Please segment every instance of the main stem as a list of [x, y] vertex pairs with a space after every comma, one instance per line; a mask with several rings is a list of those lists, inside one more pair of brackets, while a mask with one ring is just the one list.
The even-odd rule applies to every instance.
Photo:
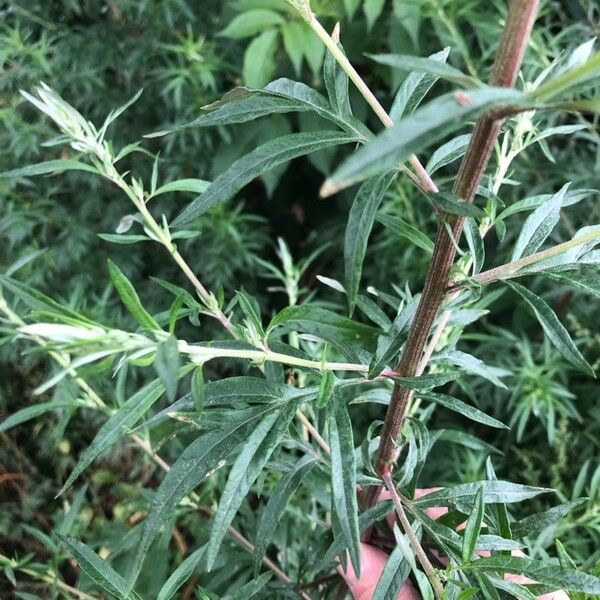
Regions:
[[[435, 318], [444, 300], [449, 283], [449, 275], [456, 256], [456, 245], [463, 230], [464, 218], [454, 215], [441, 215], [433, 253], [420, 302], [400, 360], [395, 370], [401, 377], [415, 377]], [[512, 87], [516, 80], [538, 8], [539, 0], [512, 0], [509, 9], [502, 38], [493, 68], [490, 84], [494, 86]], [[488, 163], [503, 122], [490, 115], [484, 115], [478, 120], [466, 154], [461, 164], [454, 188], [456, 195], [465, 202], [472, 202]], [[400, 433], [412, 394], [411, 390], [397, 383], [394, 388], [381, 435], [381, 440], [375, 465], [378, 472], [382, 475], [390, 471], [397, 452], [395, 441]], [[368, 507], [374, 505], [378, 496], [378, 489], [373, 487], [369, 489], [366, 501]]]

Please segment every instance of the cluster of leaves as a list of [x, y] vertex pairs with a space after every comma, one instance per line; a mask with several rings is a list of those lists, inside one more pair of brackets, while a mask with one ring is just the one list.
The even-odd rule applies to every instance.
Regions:
[[[540, 55], [525, 64], [522, 91], [487, 87], [472, 55], [478, 42], [491, 53], [489, 34], [499, 37], [501, 15], [462, 10], [453, 2], [428, 2], [418, 9], [396, 1], [388, 12], [380, 1], [324, 3], [313, 8], [322, 15], [358, 19], [356, 31], [389, 21], [390, 36], [401, 25], [417, 47], [423, 21], [436, 27], [429, 59], [399, 54], [395, 44], [376, 49], [372, 70], [391, 68], [393, 129], [377, 135], [352, 94], [347, 73], [290, 2], [234, 2], [241, 11], [215, 38], [250, 40], [241, 69], [245, 84], [198, 111], [229, 80], [225, 60], [192, 26], [171, 28], [196, 16], [185, 1], [107, 3], [110, 19], [121, 28], [151, 23], [155, 30], [115, 36], [135, 46], [127, 104], [98, 119], [110, 98], [97, 99], [92, 77], [75, 91], [82, 64], [61, 65], [48, 58], [56, 53], [101, 72], [92, 57], [68, 49], [74, 38], [59, 25], [53, 39], [39, 31], [23, 44], [21, 18], [54, 21], [56, 14], [12, 7], [5, 64], [25, 61], [28, 90], [36, 78], [51, 81], [22, 96], [52, 121], [24, 121], [22, 101], [7, 85], [9, 135], [31, 147], [14, 150], [1, 180], [9, 197], [8, 217], [21, 218], [27, 229], [11, 240], [1, 285], [2, 340], [13, 349], [36, 348], [50, 361], [51, 373], [26, 388], [38, 401], [15, 408], [0, 424], [4, 438], [41, 422], [59, 421], [42, 439], [49, 454], [62, 449], [55, 492], [68, 499], [51, 524], [34, 504], [39, 526], [24, 525], [0, 556], [0, 566], [18, 597], [33, 598], [39, 588], [69, 597], [74, 583], [85, 599], [101, 593], [120, 598], [196, 596], [211, 598], [335, 597], [337, 556], [360, 570], [360, 534], [373, 527], [375, 543], [392, 551], [374, 597], [393, 599], [410, 576], [426, 599], [434, 594], [405, 529], [387, 525], [390, 501], [359, 510], [357, 488], [382, 484], [373, 466], [380, 424], [394, 381], [415, 391], [410, 413], [397, 443], [402, 451], [393, 476], [414, 531], [430, 554], [449, 558], [435, 568], [447, 598], [527, 598], [562, 586], [579, 599], [600, 594], [597, 563], [599, 470], [593, 471], [598, 415], [591, 412], [593, 368], [560, 319], [555, 298], [569, 289], [597, 300], [600, 229], [591, 206], [598, 196], [588, 170], [597, 143], [599, 57], [590, 43], [548, 42], [542, 25], [556, 17], [546, 8], [533, 44]], [[256, 231], [264, 221], [231, 203], [260, 177], [275, 207], [286, 189], [279, 182], [289, 161], [308, 156], [327, 179], [324, 190], [343, 190], [338, 209], [351, 203], [347, 214], [319, 226], [318, 232], [336, 240], [333, 253], [321, 247], [298, 260], [280, 239], [275, 258], [259, 257], [266, 237]], [[418, 288], [431, 258], [434, 215], [460, 215], [468, 219], [439, 335], [425, 374], [403, 379], [394, 372], [419, 302]], [[500, 139], [494, 164], [471, 206], [452, 196], [450, 187], [469, 140], [467, 123], [487, 110], [508, 106], [516, 113]], [[85, 188], [91, 198], [76, 208], [83, 239], [79, 255], [71, 246], [78, 235], [66, 215], [51, 226], [67, 232], [63, 251], [40, 208], [57, 208], [57, 180], [73, 199]], [[512, 462], [513, 447], [526, 444], [546, 462], [547, 443], [554, 445], [562, 471], [549, 483], [534, 468], [526, 480]], [[435, 174], [442, 193], [425, 195], [413, 188], [403, 165], [415, 151], [431, 155], [426, 169]], [[67, 281], [47, 286], [45, 239], [68, 261], [54, 272], [73, 271], [86, 262], [78, 293]], [[567, 464], [564, 435], [579, 430], [586, 415], [584, 465], [578, 473]], [[315, 87], [283, 77], [262, 86], [285, 63], [276, 60], [279, 38], [297, 76], [307, 62]], [[39, 134], [47, 137], [50, 126], [59, 128], [46, 161], [14, 168], [14, 163], [31, 163]], [[62, 5], [66, 21], [91, 14], [85, 1]], [[157, 71], [145, 74], [153, 33], [165, 41], [157, 52]], [[487, 24], [478, 41], [461, 35], [463, 22]], [[141, 450], [145, 465], [130, 468], [127, 484], [118, 480], [119, 462], [138, 463]], [[502, 579], [504, 572], [524, 574], [538, 583], [528, 587]], [[93, 424], [93, 439], [67, 436], [85, 422]], [[79, 579], [61, 571], [69, 554], [80, 565]], [[220, 151], [233, 131], [242, 133], [235, 149]], [[263, 292], [255, 274], [276, 280], [277, 286]], [[559, 503], [539, 500], [557, 482]], [[427, 508], [448, 507], [443, 520], [431, 520]], [[436, 483], [446, 487], [423, 497], [415, 489]], [[458, 48], [453, 67], [440, 41]], [[190, 193], [197, 196], [180, 211], [172, 205]], [[512, 324], [534, 333], [530, 338], [509, 333]], [[107, 272], [112, 286], [98, 285], [98, 272]], [[518, 504], [528, 499], [537, 504], [524, 515]], [[155, 130], [144, 143], [130, 143], [131, 138]], [[156, 153], [157, 138], [164, 138], [165, 159]], [[337, 248], [343, 251], [343, 265], [330, 262]], [[62, 70], [72, 75], [59, 86], [53, 84]], [[540, 160], [548, 164], [548, 177], [538, 177]], [[24, 238], [36, 246], [14, 250]], [[510, 555], [526, 547], [532, 558]], [[148, 94], [147, 77], [161, 93]], [[125, 311], [111, 311], [118, 297]], [[138, 80], [147, 91], [133, 95]], [[504, 477], [498, 481], [490, 455]], [[190, 155], [190, 139], [201, 154]], [[166, 552], [172, 538], [179, 551]]]

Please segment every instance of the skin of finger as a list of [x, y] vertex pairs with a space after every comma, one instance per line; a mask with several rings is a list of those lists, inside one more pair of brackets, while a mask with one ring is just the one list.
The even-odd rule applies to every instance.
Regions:
[[[338, 571], [345, 579], [356, 600], [371, 600], [373, 594], [388, 558], [387, 554], [380, 550], [367, 544], [361, 544], [361, 559], [362, 565], [361, 576], [358, 580], [348, 560], [348, 570], [345, 574], [342, 568], [338, 565]], [[409, 580], [402, 587], [398, 600], [421, 600], [421, 597]], [[540, 600], [569, 600], [568, 594], [561, 590], [537, 597]], [[521, 584], [532, 584], [534, 581], [522, 575], [509, 573], [504, 575], [506, 580]], [[433, 519], [438, 519], [449, 511], [446, 507], [433, 507], [425, 509], [428, 516]], [[443, 488], [437, 487], [435, 488], [415, 489], [415, 499], [420, 498]], [[390, 499], [388, 491], [383, 490], [379, 498], [380, 501]], [[522, 557], [526, 556], [521, 550], [514, 550], [511, 555]], [[392, 513], [388, 517], [388, 521], [392, 527], [396, 516]], [[477, 552], [481, 556], [490, 556], [489, 552]], [[458, 529], [465, 528], [463, 523]]]
[[[349, 560], [347, 563], [347, 569], [346, 573], [339, 564], [336, 570], [343, 576], [351, 591], [355, 600], [371, 600], [373, 594], [388, 559], [388, 554], [368, 544], [361, 544], [361, 575], [358, 579]], [[421, 597], [411, 582], [407, 581], [402, 587], [398, 596], [398, 600], [421, 600]]]

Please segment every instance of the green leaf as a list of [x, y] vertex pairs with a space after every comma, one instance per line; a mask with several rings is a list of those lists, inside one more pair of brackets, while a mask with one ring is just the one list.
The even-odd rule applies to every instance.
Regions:
[[328, 406], [334, 392], [336, 381], [335, 375], [330, 371], [325, 371], [322, 375], [319, 387], [318, 395], [315, 404], [316, 408], [322, 409]]
[[583, 356], [571, 338], [568, 332], [560, 322], [556, 315], [547, 303], [523, 286], [515, 282], [505, 281], [504, 283], [524, 299], [534, 312], [538, 320], [542, 326], [548, 338], [564, 357], [575, 366], [590, 375], [595, 376], [592, 368]]
[[281, 29], [282, 33], [284, 48], [294, 68], [296, 76], [300, 76], [304, 54], [304, 49], [307, 31], [306, 24], [302, 21], [295, 20], [285, 22]]
[[467, 448], [484, 453], [502, 453], [492, 445], [465, 431], [450, 429], [443, 429], [441, 433], [439, 440], [461, 445]]
[[470, 202], [466, 202], [449, 193], [440, 192], [440, 193], [430, 196], [429, 197], [433, 204], [444, 212], [450, 214], [466, 217], [480, 218], [485, 216], [484, 211]]
[[73, 320], [80, 324], [92, 326], [102, 327], [101, 325], [61, 304], [35, 289], [23, 283], [2, 274], [0, 274], [0, 284], [12, 293], [31, 309], [56, 315], [56, 314], [64, 316], [66, 322]]
[[372, 600], [396, 600], [400, 597], [400, 590], [407, 579], [411, 569], [409, 562], [405, 559], [403, 551], [401, 547], [396, 545], [388, 558], [372, 596]]
[[385, 5], [385, 0], [364, 0], [363, 9], [367, 22], [367, 27], [369, 31], [372, 29], [375, 23], [381, 14]]
[[254, 179], [274, 168], [293, 159], [316, 151], [335, 146], [360, 141], [355, 135], [333, 131], [314, 132], [294, 133], [267, 142], [233, 163], [229, 169], [216, 178], [206, 192], [194, 200], [174, 221], [173, 227], [181, 227], [204, 213], [215, 206], [229, 199]]
[[[412, 71], [403, 81], [395, 97], [390, 113], [391, 119], [395, 122], [399, 121], [401, 117], [406, 117], [414, 112], [428, 92], [438, 79], [437, 76], [421, 71]], [[448, 57], [450, 48], [448, 47], [437, 53], [430, 55], [428, 59], [445, 63]]]
[[145, 235], [129, 234], [102, 234], [96, 234], [102, 239], [109, 242], [124, 245], [129, 245], [141, 242], [151, 241], [151, 238]]
[[574, 501], [567, 502], [551, 508], [542, 512], [531, 515], [511, 524], [512, 530], [515, 537], [520, 538], [531, 535], [535, 535], [541, 532], [547, 527], [554, 525], [561, 519], [580, 506], [585, 505], [587, 498], [581, 498]]
[[473, 508], [468, 518], [463, 538], [462, 555], [463, 561], [467, 562], [472, 559], [480, 533], [483, 521], [484, 513], [483, 495], [481, 487], [476, 494]]
[[55, 400], [49, 402], [41, 403], [26, 407], [19, 410], [0, 422], [0, 433], [4, 432], [14, 427], [37, 417], [48, 412], [60, 409], [72, 409], [79, 406], [78, 402], [73, 400]]
[[430, 389], [441, 386], [458, 379], [464, 374], [464, 371], [456, 369], [441, 372], [427, 373], [419, 376], [411, 377], [394, 377], [394, 381], [396, 381], [402, 385], [416, 391], [430, 390]]
[[199, 179], [182, 179], [170, 182], [158, 188], [152, 194], [152, 198], [162, 194], [173, 192], [190, 192], [199, 194], [204, 192], [210, 185], [210, 182]]
[[202, 366], [198, 366], [193, 373], [191, 383], [191, 389], [192, 399], [194, 403], [194, 408], [197, 415], [201, 415], [204, 409], [205, 395], [205, 386]]
[[591, 276], [584, 275], [579, 273], [565, 272], [558, 270], [545, 270], [540, 272], [540, 274], [551, 279], [557, 283], [566, 285], [572, 287], [576, 290], [581, 291], [594, 297], [600, 299], [600, 279], [597, 273]]
[[313, 457], [305, 456], [296, 463], [280, 480], [272, 491], [268, 501], [262, 513], [255, 539], [254, 557], [255, 573], [258, 573], [262, 559], [266, 551], [269, 541], [274, 534], [277, 527], [291, 498], [294, 494], [304, 478], [316, 464]]
[[12, 170], [0, 173], [0, 178], [22, 178], [48, 174], [65, 171], [76, 170], [89, 172], [97, 174], [98, 170], [92, 166], [73, 159], [58, 159], [43, 162]]
[[350, 315], [354, 312], [361, 278], [363, 262], [365, 257], [368, 241], [374, 222], [376, 213], [383, 198], [395, 175], [395, 170], [367, 180], [362, 184], [357, 193], [349, 213], [345, 234], [344, 246], [345, 285], [347, 292]]
[[260, 575], [251, 581], [242, 586], [230, 596], [231, 600], [249, 600], [255, 597], [265, 586], [269, 582], [273, 576], [273, 572], [267, 572]]
[[238, 40], [248, 37], [252, 37], [268, 28], [283, 24], [284, 20], [281, 15], [271, 10], [263, 9], [257, 9], [244, 12], [236, 16], [218, 35]]
[[99, 430], [90, 445], [81, 456], [65, 483], [57, 495], [60, 496], [99, 455], [125, 435], [162, 395], [165, 389], [161, 381], [154, 380], [144, 386], [120, 407]]
[[173, 402], [177, 393], [178, 381], [178, 372], [180, 363], [180, 359], [177, 340], [174, 335], [170, 335], [157, 346], [156, 356], [154, 362], [155, 370], [165, 386], [166, 394], [169, 402]]
[[467, 148], [472, 134], [464, 134], [456, 137], [445, 143], [435, 150], [428, 162], [426, 168], [427, 172], [431, 175], [439, 169], [453, 162], [465, 154]]
[[218, 507], [215, 513], [207, 550], [206, 564], [208, 571], [212, 568], [222, 541], [237, 511], [244, 500], [252, 485], [261, 472], [275, 449], [285, 434], [294, 415], [299, 405], [299, 401], [292, 401], [283, 406], [279, 411], [266, 416], [259, 422], [245, 441], [232, 467], [220, 498]]
[[424, 72], [437, 78], [441, 78], [456, 84], [460, 86], [469, 88], [482, 86], [483, 84], [475, 78], [446, 63], [445, 61], [408, 55], [394, 54], [367, 54], [371, 59], [378, 63], [409, 72], [413, 71]]
[[[352, 111], [349, 96], [349, 82], [348, 75], [340, 65], [331, 52], [327, 51], [325, 57], [323, 68], [323, 77], [328, 96], [329, 103], [334, 112], [340, 116], [343, 120], [350, 120], [352, 117]], [[338, 43], [337, 46], [343, 52], [343, 46]]]
[[519, 108], [532, 105], [521, 92], [506, 88], [485, 88], [469, 91], [468, 96], [469, 104], [459, 100], [452, 94], [448, 94], [434, 100], [407, 117], [399, 121], [391, 128], [378, 135], [375, 139], [349, 157], [326, 182], [322, 191], [324, 195], [330, 194], [377, 174], [394, 168], [408, 159], [411, 154], [419, 152], [429, 147], [471, 118], [485, 110], [508, 105]]
[[537, 100], [547, 100], [562, 92], [570, 89], [580, 84], [597, 77], [600, 73], [600, 53], [595, 53], [584, 63], [565, 72], [543, 84], [529, 93], [530, 97]]
[[226, 94], [218, 101], [203, 108], [204, 114], [190, 122], [176, 126], [170, 129], [151, 134], [145, 137], [154, 137], [191, 127], [202, 127], [242, 123], [273, 114], [280, 113], [313, 111], [320, 116], [334, 123], [345, 130], [359, 134], [365, 141], [370, 134], [368, 129], [355, 119], [347, 117], [342, 118], [322, 95], [303, 83], [282, 78], [270, 83], [263, 89], [254, 89], [242, 87], [234, 89]]
[[340, 394], [335, 392], [329, 422], [329, 441], [331, 449], [331, 480], [333, 499], [333, 504], [341, 529], [344, 538], [349, 549], [350, 558], [355, 573], [360, 577], [360, 539], [358, 515], [358, 506], [356, 490], [356, 468], [352, 424], [344, 401]]
[[169, 600], [177, 591], [190, 577], [204, 556], [206, 549], [206, 544], [198, 548], [187, 557], [169, 577], [160, 590], [156, 600]]
[[310, 304], [303, 304], [285, 308], [274, 316], [268, 327], [269, 332], [282, 325], [293, 326], [301, 329], [325, 339], [334, 339], [340, 342], [366, 340], [371, 339], [379, 330], [370, 326], [339, 315], [332, 311]]
[[565, 184], [560, 191], [553, 195], [536, 209], [527, 219], [524, 224], [517, 240], [512, 254], [511, 261], [515, 261], [522, 257], [528, 256], [536, 252], [555, 227], [560, 217], [560, 211], [564, 197], [570, 184]]
[[600, 594], [600, 579], [582, 572], [561, 568], [547, 561], [540, 561], [527, 558], [501, 555], [494, 555], [489, 558], [481, 558], [463, 566], [463, 570], [470, 571], [497, 572], [498, 571], [524, 575], [544, 585], [557, 589], [564, 589], [568, 591], [581, 592], [591, 594]]
[[263, 87], [271, 78], [276, 69], [276, 65], [274, 57], [277, 46], [278, 31], [274, 28], [263, 32], [249, 44], [244, 55], [243, 74], [244, 83], [252, 87]]
[[496, 428], [509, 429], [506, 425], [476, 408], [454, 397], [445, 394], [423, 391], [418, 391], [417, 395], [426, 400], [433, 402], [460, 414], [473, 421], [478, 422]]
[[431, 254], [433, 252], [434, 244], [426, 235], [416, 228], [398, 217], [386, 215], [377, 215], [377, 221], [379, 222], [396, 235], [407, 239], [412, 243], [422, 249]]
[[109, 271], [111, 280], [120, 297], [122, 302], [129, 311], [142, 326], [151, 330], [160, 330], [160, 327], [156, 321], [144, 308], [134, 287], [116, 264], [108, 260]]
[[390, 364], [396, 359], [405, 340], [419, 304], [420, 296], [414, 296], [396, 317], [389, 332], [379, 337], [376, 350], [369, 366], [368, 377], [372, 378], [380, 374], [385, 367]]
[[434, 358], [434, 362], [449, 363], [464, 369], [469, 372], [481, 376], [502, 389], [507, 389], [506, 385], [498, 377], [510, 375], [510, 371], [485, 364], [483, 361], [470, 354], [460, 351], [455, 350], [448, 351], [438, 355]]
[[469, 508], [473, 505], [475, 497], [480, 489], [482, 490], [482, 500], [484, 504], [511, 503], [520, 502], [551, 491], [547, 488], [535, 487], [499, 480], [483, 481], [461, 484], [451, 487], [444, 488], [413, 501], [414, 504], [420, 508], [457, 505], [457, 507], [468, 507], [465, 512], [469, 512]]
[[179, 501], [197, 486], [214, 469], [246, 440], [251, 431], [255, 429], [257, 420], [268, 418], [273, 409], [269, 404], [232, 413], [229, 422], [224, 426], [198, 437], [182, 452], [165, 477], [155, 495], [140, 538], [135, 559], [132, 565], [128, 581], [132, 587], [140, 571], [149, 548], [164, 523]]
[[[511, 204], [498, 215], [497, 219], [503, 220], [510, 216], [519, 212], [528, 211], [537, 208], [554, 195], [552, 194], [541, 194], [529, 197]], [[562, 208], [573, 205], [583, 200], [592, 195], [598, 194], [595, 189], [571, 189], [569, 188], [563, 197]]]
[[485, 258], [485, 249], [483, 239], [479, 227], [473, 218], [466, 218], [464, 224], [464, 232], [473, 264], [472, 273], [476, 274], [480, 272], [483, 266]]
[[129, 592], [125, 581], [107, 562], [103, 560], [87, 546], [81, 542], [72, 538], [63, 536], [59, 536], [62, 542], [69, 550], [83, 571], [98, 585], [108, 593], [122, 600], [141, 600], [139, 596], [133, 592]]

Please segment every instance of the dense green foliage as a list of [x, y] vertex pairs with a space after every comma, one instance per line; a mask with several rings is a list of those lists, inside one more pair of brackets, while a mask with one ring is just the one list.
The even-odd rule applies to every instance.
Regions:
[[[600, 56], [593, 47], [600, 20], [597, 2], [542, 2], [515, 91], [486, 86], [506, 16], [506, 3], [447, 0], [320, 0], [310, 5], [328, 31], [340, 22], [342, 48], [397, 125], [386, 132], [334, 57], [302, 17], [302, 0], [56, 0], [10, 0], [1, 6], [0, 155], [0, 598], [340, 598], [345, 588], [335, 569], [337, 555], [360, 568], [359, 533], [375, 523], [373, 542], [391, 554], [375, 598], [392, 598], [409, 577], [427, 599], [434, 595], [403, 528], [385, 525], [390, 502], [365, 510], [356, 489], [382, 484], [374, 465], [381, 426], [395, 381], [415, 392], [398, 444], [402, 451], [392, 474], [425, 551], [435, 548], [450, 558], [450, 565], [435, 564], [449, 598], [535, 597], [526, 587], [502, 581], [498, 573], [523, 573], [540, 582], [535, 594], [563, 587], [576, 599], [600, 596], [600, 411], [594, 374], [600, 369], [599, 302]], [[429, 266], [437, 222], [453, 214], [467, 217], [438, 338], [424, 374], [401, 378], [393, 371], [403, 350]], [[485, 109], [513, 108], [473, 204], [462, 203], [451, 191], [474, 122]], [[406, 161], [416, 151], [440, 188], [439, 195], [420, 191]], [[433, 506], [449, 506], [449, 515], [434, 523], [423, 510]], [[445, 488], [419, 499], [415, 488]], [[509, 555], [521, 547], [530, 559]]]

